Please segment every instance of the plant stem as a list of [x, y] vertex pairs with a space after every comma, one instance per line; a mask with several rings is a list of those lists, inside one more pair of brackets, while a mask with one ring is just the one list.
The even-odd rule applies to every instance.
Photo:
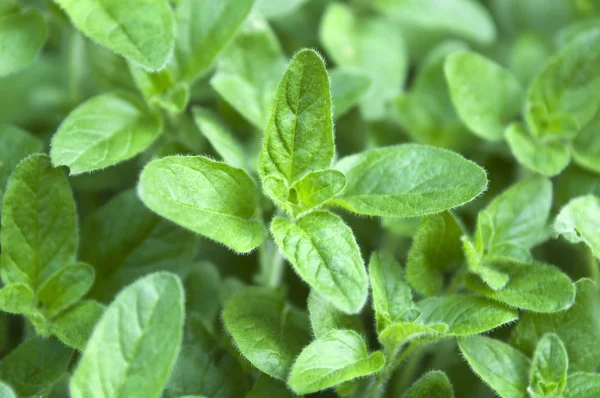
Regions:
[[376, 376], [375, 378], [368, 388], [366, 398], [379, 398], [381, 397], [388, 382], [394, 371], [400, 364], [404, 360], [417, 349], [420, 345], [410, 345], [408, 348], [401, 352], [396, 352], [396, 354], [389, 358], [384, 367]]

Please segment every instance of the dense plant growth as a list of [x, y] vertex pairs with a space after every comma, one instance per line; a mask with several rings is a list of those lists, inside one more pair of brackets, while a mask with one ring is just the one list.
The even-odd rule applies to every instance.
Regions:
[[0, 4], [0, 152], [1, 246], [0, 269], [0, 397], [150, 398], [155, 397], [281, 398], [313, 394], [356, 398], [407, 397], [600, 398], [600, 295], [598, 290], [600, 245], [600, 6], [589, 0], [4, 0]]

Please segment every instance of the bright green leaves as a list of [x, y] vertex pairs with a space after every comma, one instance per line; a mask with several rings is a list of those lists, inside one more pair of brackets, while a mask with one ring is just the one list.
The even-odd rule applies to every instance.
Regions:
[[332, 387], [338, 384], [379, 371], [385, 363], [384, 355], [380, 352], [368, 353], [364, 340], [355, 332], [347, 330], [333, 330], [314, 341], [303, 350], [296, 360], [290, 374], [289, 384], [293, 391], [299, 394], [308, 394]]
[[586, 125], [582, 129], [576, 138], [570, 143], [572, 144], [571, 149], [574, 161], [581, 166], [600, 174], [600, 139], [597, 133], [598, 129], [600, 126], [600, 115], [597, 113], [591, 121]]
[[568, 359], [566, 349], [559, 337], [555, 334], [546, 334], [539, 342], [533, 357], [530, 374], [529, 386], [528, 391], [532, 397], [560, 397], [567, 381]]
[[[322, 43], [328, 54], [339, 67], [353, 67], [358, 69], [370, 78], [371, 86], [362, 98], [360, 102], [362, 113], [369, 120], [382, 118], [385, 114], [385, 108], [389, 101], [399, 94], [403, 85], [408, 65], [405, 44], [398, 27], [389, 21], [379, 17], [367, 17], [356, 15], [350, 6], [339, 2], [332, 2], [327, 8], [322, 18], [319, 35]], [[391, 47], [395, 51], [388, 51]]]
[[42, 148], [42, 142], [25, 131], [9, 125], [1, 125], [0, 130], [0, 204], [3, 197], [5, 187], [12, 172], [21, 160], [32, 153], [41, 152]]
[[600, 219], [600, 200], [597, 196], [591, 195], [576, 198], [572, 200], [560, 211], [554, 223], [554, 229], [556, 233], [562, 235], [569, 241], [573, 243], [583, 242], [588, 245], [596, 257], [600, 259]]
[[147, 72], [141, 67], [129, 63], [129, 68], [132, 78], [148, 104], [154, 107], [160, 107], [172, 114], [179, 114], [184, 111], [188, 103], [190, 94], [188, 85], [176, 81], [176, 78], [170, 69], [166, 68], [156, 72]]
[[45, 155], [33, 155], [19, 164], [10, 179], [2, 208], [2, 228], [1, 232], [2, 248], [2, 278], [4, 283], [24, 283], [36, 289], [59, 268], [74, 262], [78, 242], [77, 227], [77, 219], [73, 197], [67, 178], [62, 170], [51, 167], [49, 158]]
[[464, 258], [460, 243], [460, 239], [464, 232], [456, 218], [449, 211], [441, 214], [425, 218], [421, 223], [414, 238], [414, 242], [409, 254], [406, 270], [406, 276], [412, 287], [422, 295], [429, 296], [440, 294], [444, 286], [444, 272], [457, 268]]
[[447, 58], [445, 66], [445, 73], [454, 104], [461, 118], [473, 133], [487, 140], [502, 140], [507, 123], [513, 120], [519, 115], [523, 93], [520, 83], [516, 79], [509, 71], [489, 60], [475, 53], [469, 52], [459, 52], [451, 55]]
[[34, 310], [34, 293], [28, 285], [21, 283], [12, 283], [0, 289], [0, 310], [14, 314], [32, 314]]
[[334, 155], [333, 129], [330, 84], [325, 66], [320, 56], [314, 50], [303, 50], [295, 55], [278, 87], [272, 110], [272, 115], [267, 127], [259, 160], [259, 172], [263, 180], [270, 176], [282, 178], [289, 183], [293, 183], [307, 173], [329, 167]]
[[204, 157], [182, 157], [172, 156], [152, 161], [143, 169], [138, 187], [138, 194], [146, 206], [161, 216], [195, 232], [221, 243], [239, 252], [249, 252], [260, 244], [264, 238], [264, 227], [260, 222], [254, 219], [258, 203], [258, 194], [256, 186], [250, 177], [243, 171], [220, 162], [213, 161]]
[[177, 24], [177, 35], [175, 49], [175, 61], [179, 70], [179, 74], [184, 81], [192, 82], [204, 73], [211, 65], [213, 61], [228, 42], [248, 15], [253, 5], [254, 0], [201, 1], [189, 0], [180, 0], [177, 6], [175, 15]]
[[577, 372], [568, 376], [567, 386], [564, 391], [564, 398], [596, 398], [600, 393], [600, 374], [592, 373]]
[[414, 217], [437, 213], [467, 203], [485, 190], [487, 183], [485, 171], [475, 164], [452, 152], [422, 145], [407, 144], [374, 149], [344, 158], [335, 167], [346, 175], [348, 182], [343, 194], [335, 199], [334, 203], [358, 214], [374, 216], [401, 217]]
[[0, 379], [9, 384], [15, 392], [17, 397], [25, 397], [46, 396], [54, 383], [67, 369], [73, 355], [73, 350], [65, 346], [55, 339], [46, 339], [39, 337], [35, 337], [20, 345], [2, 360], [0, 364]]
[[[70, 391], [73, 398], [86, 397], [159, 397], [170, 375], [181, 345], [184, 319], [184, 300], [182, 284], [174, 274], [159, 272], [141, 279], [124, 289], [114, 300], [96, 326], [70, 383]], [[105, 350], [108, 345], [111, 349]]]
[[340, 117], [356, 104], [367, 91], [371, 84], [370, 78], [364, 73], [351, 68], [337, 68], [330, 71], [331, 83], [331, 88], [334, 116], [335, 120]]
[[136, 0], [125, 2], [114, 0], [107, 1], [99, 0], [55, 0], [66, 12], [75, 26], [86, 35], [96, 42], [129, 59], [149, 70], [157, 70], [162, 68], [173, 51], [175, 31], [173, 13], [167, 0]]
[[120, 93], [110, 93], [94, 97], [81, 105], [68, 115], [61, 125], [53, 138], [51, 154], [53, 164], [57, 166], [68, 166], [72, 175], [104, 168], [131, 158], [146, 149], [158, 136], [162, 129], [162, 121], [160, 115], [151, 113], [143, 104], [133, 97]]
[[52, 317], [57, 315], [61, 312], [79, 301], [90, 289], [94, 281], [94, 270], [90, 265], [80, 263], [65, 266], [59, 269], [48, 278], [40, 287], [37, 293], [37, 297], [47, 316]]
[[334, 329], [347, 329], [354, 330], [360, 333], [364, 333], [363, 327], [359, 315], [348, 315], [340, 311], [312, 289], [308, 297], [307, 303], [312, 331], [315, 337], [320, 337]]
[[47, 38], [47, 27], [45, 19], [40, 12], [31, 9], [18, 13], [11, 13], [4, 15], [0, 15], [0, 77], [8, 75], [18, 71], [26, 67], [36, 59]]
[[451, 383], [446, 374], [440, 371], [432, 371], [427, 373], [423, 376], [408, 390], [404, 396], [404, 398], [454, 398], [454, 394]]
[[487, 259], [492, 260], [497, 257], [514, 257], [527, 259], [529, 249], [547, 238], [546, 226], [552, 201], [552, 184], [546, 178], [530, 178], [517, 183], [495, 198], [478, 216], [476, 239], [476, 245], [482, 257], [482, 261]]
[[397, 263], [392, 255], [386, 252], [375, 252], [371, 257], [369, 264], [369, 276], [372, 287], [373, 301], [373, 305], [375, 312], [377, 329], [379, 333], [388, 326], [397, 322], [410, 321], [414, 320], [418, 314], [414, 312], [410, 288], [407, 283], [401, 266]]
[[298, 311], [286, 305], [280, 295], [268, 289], [251, 287], [243, 290], [233, 296], [226, 304], [222, 315], [225, 326], [243, 355], [256, 367], [263, 372], [277, 379], [286, 380], [295, 358], [308, 341], [308, 332], [305, 326], [305, 315]]
[[497, 340], [482, 336], [473, 336], [459, 339], [459, 346], [463, 355], [475, 373], [498, 394], [501, 398], [527, 398], [527, 391], [530, 362], [526, 356], [516, 349], [507, 344]]
[[291, 221], [277, 216], [271, 224], [271, 231], [279, 248], [303, 280], [340, 310], [349, 314], [358, 313], [366, 303], [368, 292], [368, 279], [358, 246], [351, 230], [339, 217], [329, 212], [319, 211], [308, 214], [295, 221]]

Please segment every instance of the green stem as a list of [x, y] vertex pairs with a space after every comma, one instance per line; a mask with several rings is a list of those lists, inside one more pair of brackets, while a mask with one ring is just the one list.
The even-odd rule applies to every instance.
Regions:
[[600, 273], [599, 266], [598, 262], [594, 256], [592, 250], [588, 247], [586, 247], [586, 253], [587, 261], [590, 277], [593, 280], [597, 282], [600, 280]]
[[396, 351], [394, 355], [386, 361], [386, 364], [382, 370], [377, 374], [375, 378], [370, 384], [367, 389], [367, 398], [379, 398], [381, 397], [390, 378], [395, 370], [400, 364], [403, 361], [417, 349], [420, 347], [417, 345], [411, 345], [402, 352]]

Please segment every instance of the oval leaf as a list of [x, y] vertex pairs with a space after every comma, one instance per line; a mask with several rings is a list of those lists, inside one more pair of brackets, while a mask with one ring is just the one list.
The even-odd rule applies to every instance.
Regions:
[[438, 371], [432, 371], [427, 373], [418, 380], [415, 383], [405, 394], [403, 398], [454, 398], [454, 394], [451, 382], [450, 381], [444, 372]]
[[573, 243], [583, 242], [589, 246], [595, 256], [600, 260], [600, 198], [593, 195], [586, 195], [572, 200], [564, 207], [561, 210], [554, 223], [554, 229], [557, 234], [561, 234], [569, 241]]
[[82, 263], [78, 263], [62, 267], [53, 274], [42, 284], [37, 292], [37, 297], [41, 305], [47, 316], [52, 317], [63, 311], [71, 306], [81, 299], [89, 290], [94, 282], [94, 269], [89, 265]]
[[546, 334], [539, 342], [535, 351], [531, 367], [529, 385], [528, 391], [535, 397], [556, 396], [561, 396], [564, 388], [567, 382], [568, 358], [566, 349], [559, 337], [555, 334]]
[[21, 13], [11, 14], [0, 16], [0, 76], [5, 76], [11, 74], [20, 70], [27, 66], [36, 59], [46, 40], [48, 28], [42, 14], [36, 10], [30, 9]]

